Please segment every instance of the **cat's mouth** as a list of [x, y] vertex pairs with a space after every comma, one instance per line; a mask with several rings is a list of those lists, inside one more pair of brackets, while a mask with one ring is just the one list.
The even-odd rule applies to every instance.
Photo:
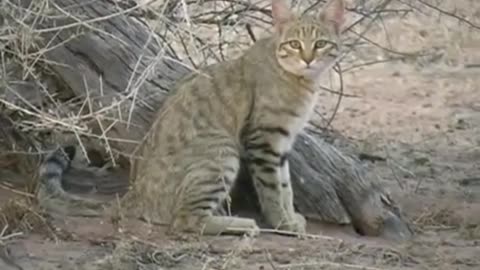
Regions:
[[308, 71], [311, 72], [323, 68], [321, 67], [325, 65], [322, 62], [316, 61], [306, 64], [308, 63], [303, 63], [302, 68], [304, 71]]
[[334, 65], [335, 65], [335, 61], [320, 61], [318, 62], [310, 63], [309, 65], [305, 65], [301, 70], [300, 72], [302, 77], [307, 77], [311, 79], [314, 79], [320, 76], [326, 71]]
[[312, 61], [314, 62], [307, 63], [303, 62], [302, 65], [303, 67], [302, 68], [303, 70], [312, 71], [318, 68], [319, 64], [319, 62], [317, 61]]

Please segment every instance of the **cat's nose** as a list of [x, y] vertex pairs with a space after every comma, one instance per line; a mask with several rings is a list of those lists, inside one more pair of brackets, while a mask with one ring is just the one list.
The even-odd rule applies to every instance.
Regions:
[[313, 60], [312, 58], [312, 60], [308, 59], [309, 60], [304, 60], [304, 62], [305, 62], [308, 67]]
[[307, 66], [311, 64], [312, 61], [313, 63], [314, 58], [313, 54], [304, 54], [303, 56], [302, 54], [302, 59], [307, 65]]

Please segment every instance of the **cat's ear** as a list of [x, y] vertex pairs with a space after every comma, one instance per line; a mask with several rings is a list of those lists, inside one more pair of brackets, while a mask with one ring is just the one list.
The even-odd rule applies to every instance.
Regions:
[[293, 18], [293, 14], [288, 6], [285, 1], [286, 0], [272, 0], [272, 13], [273, 23], [277, 31], [281, 31], [284, 24], [289, 21]]
[[330, 0], [325, 6], [320, 14], [320, 20], [325, 23], [330, 25], [337, 36], [340, 32], [344, 22], [345, 4], [344, 0]]

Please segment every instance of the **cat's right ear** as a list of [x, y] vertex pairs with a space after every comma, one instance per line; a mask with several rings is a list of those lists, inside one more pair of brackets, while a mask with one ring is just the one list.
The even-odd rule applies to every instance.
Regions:
[[285, 0], [272, 0], [272, 12], [273, 24], [276, 30], [276, 31], [280, 32], [283, 28], [286, 22], [292, 20], [293, 16], [293, 14], [288, 6], [285, 2]]
[[338, 35], [340, 32], [345, 19], [344, 20], [345, 8], [345, 4], [344, 0], [331, 0], [326, 3], [326, 5], [323, 10], [320, 14], [320, 20], [326, 23], [331, 26], [334, 33]]

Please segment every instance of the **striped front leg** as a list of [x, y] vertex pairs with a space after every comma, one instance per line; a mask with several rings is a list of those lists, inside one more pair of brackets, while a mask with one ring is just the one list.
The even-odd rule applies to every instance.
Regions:
[[304, 232], [306, 223], [304, 217], [294, 211], [293, 200], [293, 193], [290, 180], [290, 172], [286, 153], [280, 151], [282, 145], [277, 145], [282, 141], [279, 137], [289, 135], [279, 130], [275, 131], [266, 129], [268, 130], [256, 130], [255, 134], [250, 134], [249, 139], [245, 146], [247, 151], [249, 171], [253, 179], [253, 183], [257, 193], [262, 212], [268, 223], [273, 227], [278, 229], [299, 232]]

